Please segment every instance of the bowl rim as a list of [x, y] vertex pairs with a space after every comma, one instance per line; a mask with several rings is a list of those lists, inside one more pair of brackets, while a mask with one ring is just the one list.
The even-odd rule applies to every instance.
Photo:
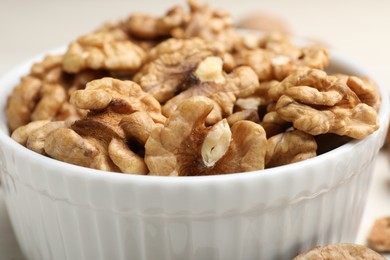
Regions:
[[238, 179], [255, 178], [262, 178], [266, 179], [279, 177], [280, 178], [287, 174], [292, 174], [307, 167], [312, 167], [324, 160], [330, 160], [334, 157], [338, 157], [344, 153], [348, 153], [357, 146], [373, 142], [377, 139], [381, 131], [385, 131], [389, 122], [389, 95], [388, 90], [382, 82], [377, 76], [349, 58], [338, 53], [334, 49], [330, 49], [331, 55], [330, 68], [332, 65], [345, 68], [348, 71], [353, 71], [354, 75], [363, 76], [368, 76], [374, 79], [378, 86], [381, 94], [382, 101], [378, 116], [380, 128], [370, 135], [361, 140], [352, 140], [347, 143], [336, 148], [331, 151], [303, 161], [267, 169], [245, 172], [216, 175], [196, 176], [168, 176], [148, 175], [126, 174], [114, 172], [109, 172], [75, 165], [57, 160], [49, 157], [43, 156], [15, 142], [4, 128], [8, 129], [5, 114], [6, 99], [14, 87], [9, 81], [13, 81], [20, 82], [20, 77], [26, 75], [34, 62], [41, 60], [45, 56], [51, 54], [61, 54], [66, 50], [64, 46], [37, 55], [18, 65], [12, 69], [0, 76], [0, 86], [5, 86], [0, 89], [0, 93], [3, 92], [0, 102], [2, 111], [0, 119], [4, 118], [0, 123], [0, 144], [5, 145], [17, 152], [32, 159], [38, 163], [51, 168], [61, 167], [67, 169], [66, 174], [73, 174], [82, 175], [89, 178], [104, 179], [110, 178], [112, 181], [125, 182], [142, 182], [150, 184], [157, 184], [163, 183], [175, 185], [179, 183], [199, 183], [206, 184], [210, 182], [234, 182]]

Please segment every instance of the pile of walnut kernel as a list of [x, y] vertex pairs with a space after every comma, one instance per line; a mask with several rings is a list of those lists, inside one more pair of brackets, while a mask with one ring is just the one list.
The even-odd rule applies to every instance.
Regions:
[[338, 74], [329, 76], [325, 71], [330, 61], [329, 50], [320, 46], [298, 47], [287, 36], [276, 33], [259, 34], [241, 33], [234, 29], [229, 13], [189, 0], [187, 9], [176, 5], [160, 18], [136, 13], [127, 19], [104, 25], [96, 31], [80, 37], [70, 44], [64, 55], [50, 55], [32, 66], [29, 75], [23, 77], [9, 97], [6, 112], [13, 139], [31, 150], [58, 160], [82, 166], [108, 171], [137, 174], [181, 176], [213, 175], [258, 170], [298, 162], [328, 151], [354, 138], [362, 139], [378, 129], [377, 114], [380, 104], [380, 95], [374, 82], [368, 78]]

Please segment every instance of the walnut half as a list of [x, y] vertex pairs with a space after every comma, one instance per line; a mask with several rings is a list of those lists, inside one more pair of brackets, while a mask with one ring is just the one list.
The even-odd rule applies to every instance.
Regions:
[[81, 37], [70, 44], [67, 51], [64, 56], [63, 65], [64, 72], [73, 73], [77, 73], [88, 68], [96, 70], [99, 69], [104, 69], [118, 71], [124, 71], [133, 72], [140, 68], [143, 63], [145, 56], [145, 54], [141, 47], [130, 41], [122, 30], [116, 29], [117, 30], [95, 32]]
[[327, 246], [321, 247], [316, 247], [310, 250], [306, 251], [292, 259], [295, 260], [320, 260], [337, 259], [360, 260], [370, 259], [373, 260], [385, 260], [385, 258], [379, 254], [372, 250], [364, 246], [355, 244], [344, 244], [332, 244]]
[[[361, 139], [366, 137], [379, 128], [377, 120], [377, 114], [376, 109], [361, 101], [358, 94], [344, 81], [334, 76], [328, 76], [324, 71], [312, 69], [298, 71], [290, 75], [279, 84], [272, 88], [268, 92], [269, 96], [276, 101], [276, 113], [284, 120], [293, 123], [294, 127], [312, 135], [316, 135], [328, 133], [332, 133], [349, 136], [356, 139]], [[358, 89], [362, 92], [362, 87]]]
[[237, 122], [230, 128], [225, 119], [218, 122], [212, 126], [206, 127], [205, 122], [206, 118], [213, 108], [213, 102], [208, 98], [201, 96], [196, 96], [182, 102], [169, 118], [165, 126], [157, 126], [152, 132], [150, 137], [147, 141], [145, 147], [145, 161], [152, 175], [189, 176], [222, 174], [258, 170], [263, 169], [266, 150], [266, 139], [264, 129], [258, 124], [248, 121], [243, 120]]
[[298, 130], [294, 130], [292, 131], [287, 131], [274, 136], [268, 139], [268, 142], [266, 158], [266, 168], [279, 166], [305, 160], [316, 156], [317, 144], [313, 136], [310, 135]]

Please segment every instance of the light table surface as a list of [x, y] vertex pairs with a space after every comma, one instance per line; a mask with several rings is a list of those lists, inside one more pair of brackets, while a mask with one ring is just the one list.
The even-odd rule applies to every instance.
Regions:
[[[390, 14], [390, 1], [382, 0], [375, 1], [361, 0], [349, 0], [341, 1], [333, 0], [323, 1], [295, 0], [297, 1], [279, 0], [271, 1], [215, 0], [209, 3], [217, 7], [223, 7], [233, 13], [236, 20], [258, 10], [281, 17], [287, 22], [293, 34], [319, 40], [326, 43], [332, 48], [356, 61], [376, 74], [382, 83], [390, 88], [389, 62], [390, 58]], [[87, 0], [83, 1], [71, 0], [64, 1], [54, 0], [1, 0], [0, 7], [0, 75], [4, 73], [24, 60], [37, 54], [56, 47], [65, 45], [79, 36], [92, 30], [105, 21], [125, 17], [130, 13], [136, 11], [141, 11], [160, 14], [174, 3], [184, 4], [184, 1], [159, 1], [145, 0], [141, 1], [121, 0]], [[363, 244], [374, 219], [383, 216], [390, 216], [390, 171], [389, 162], [386, 154], [382, 152], [376, 159], [376, 165], [371, 184], [366, 209], [356, 242]], [[14, 236], [7, 214], [4, 203], [3, 193], [0, 187], [0, 260], [19, 260], [23, 259]]]

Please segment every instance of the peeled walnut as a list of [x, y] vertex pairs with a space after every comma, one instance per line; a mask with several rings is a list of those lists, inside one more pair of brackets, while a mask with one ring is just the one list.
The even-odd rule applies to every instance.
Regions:
[[41, 120], [39, 121], [31, 122], [23, 126], [19, 127], [12, 132], [11, 138], [13, 139], [20, 144], [25, 145], [26, 145], [29, 135], [36, 130], [49, 123], [51, 121], [47, 120]]
[[249, 33], [241, 34], [237, 35], [237, 39], [234, 46], [232, 53], [235, 53], [247, 50], [251, 50], [258, 49], [261, 43], [261, 36], [259, 33], [255, 33], [247, 32]]
[[244, 110], [258, 110], [261, 105], [262, 107], [263, 103], [263, 99], [254, 95], [244, 98], [241, 98], [237, 99], [234, 105], [234, 112], [238, 112]]
[[281, 118], [276, 111], [271, 111], [267, 113], [266, 113], [259, 124], [265, 129], [267, 136], [267, 138], [271, 138], [273, 136], [281, 133], [292, 126], [293, 125], [289, 122]]
[[377, 115], [374, 109], [365, 104], [359, 104], [352, 108], [340, 108], [336, 107], [324, 110], [318, 110], [310, 106], [301, 104], [286, 96], [282, 96], [277, 103], [277, 113], [285, 120], [293, 123], [294, 127], [313, 135], [328, 133], [334, 133], [340, 135], [346, 135], [356, 139], [362, 139], [369, 135], [379, 128], [377, 120], [376, 121]]
[[207, 118], [207, 123], [212, 124], [232, 114], [234, 105], [238, 98], [247, 97], [253, 94], [259, 86], [258, 79], [256, 75], [250, 67], [238, 67], [229, 74], [225, 74], [222, 69], [222, 60], [217, 57], [207, 57], [199, 63], [195, 69], [190, 75], [191, 81], [187, 82], [184, 90], [166, 102], [166, 103], [163, 107], [163, 114], [168, 117], [174, 112], [179, 104], [190, 97], [195, 96], [204, 96], [208, 97], [214, 101], [214, 108]]
[[148, 170], [143, 160], [143, 151], [138, 150], [144, 145], [156, 123], [163, 123], [166, 119], [161, 113], [161, 106], [151, 95], [144, 92], [136, 83], [109, 78], [105, 78], [89, 82], [84, 90], [76, 90], [71, 93], [71, 103], [79, 109], [84, 109], [90, 111], [83, 118], [74, 122], [54, 121], [44, 120], [32, 122], [15, 130], [11, 138], [30, 149], [37, 152], [65, 162], [101, 170], [138, 174], [146, 174]]
[[266, 168], [274, 167], [302, 161], [316, 156], [317, 144], [313, 136], [310, 135], [298, 130], [292, 130], [294, 131], [289, 131], [270, 137], [267, 142], [267, 150], [265, 162]]
[[53, 158], [61, 161], [70, 163], [81, 166], [90, 167], [94, 161], [96, 157], [101, 153], [94, 143], [82, 137], [72, 130], [68, 128], [60, 128], [50, 134], [45, 141], [44, 146], [45, 151], [49, 156]]
[[259, 118], [258, 111], [253, 109], [249, 109], [247, 110], [243, 110], [234, 113], [228, 117], [227, 118], [228, 125], [231, 126], [237, 122], [242, 120], [246, 120], [251, 121], [257, 123], [259, 123]]
[[73, 130], [68, 128], [61, 128], [52, 132], [45, 141], [44, 147], [45, 151], [49, 156], [58, 160], [81, 166], [107, 171], [140, 174], [145, 174], [147, 170], [142, 158], [128, 149], [124, 141], [114, 139], [106, 146], [102, 144], [99, 140], [89, 136], [82, 136], [78, 134]]
[[233, 47], [237, 38], [238, 33], [234, 30], [232, 17], [229, 13], [223, 10], [213, 10], [208, 5], [202, 4], [195, 0], [189, 0], [188, 3], [190, 11], [185, 17], [182, 26], [175, 28], [172, 32], [172, 36], [175, 38], [182, 38], [187, 39], [197, 37], [201, 38], [209, 42], [218, 42], [224, 45], [226, 50], [231, 50]]
[[59, 128], [63, 128], [68, 126], [70, 122], [59, 121], [51, 122], [47, 120], [43, 120], [41, 121], [36, 121], [20, 127], [15, 130], [11, 137], [16, 141], [21, 144], [34, 151], [41, 154], [46, 154], [44, 150], [44, 144], [47, 137], [54, 131]]
[[350, 79], [347, 83], [350, 88], [356, 93], [361, 100], [363, 102], [371, 106], [378, 112], [379, 112], [381, 104], [381, 96], [380, 92], [379, 87], [375, 81], [370, 77], [366, 76], [360, 77], [358, 78], [363, 81], [365, 87], [361, 87], [360, 81], [358, 84], [360, 89], [355, 89], [353, 88], [351, 79], [355, 77], [352, 76], [348, 79]]
[[163, 39], [143, 39], [138, 37], [130, 32], [128, 25], [129, 20], [132, 16], [131, 15], [128, 19], [124, 19], [111, 21], [105, 23], [96, 30], [95, 29], [94, 33], [111, 33], [117, 31], [119, 32], [118, 35], [122, 35], [124, 37], [121, 39], [129, 40], [147, 52], [148, 51], [156, 45]]
[[48, 55], [41, 61], [33, 64], [31, 68], [31, 76], [35, 77], [46, 83], [57, 83], [61, 84], [65, 80], [64, 77], [63, 72], [61, 68], [62, 65], [63, 55]]
[[323, 70], [326, 69], [329, 64], [330, 60], [330, 56], [329, 52], [326, 47], [314, 45], [302, 48], [300, 54], [297, 58], [293, 58], [286, 56], [277, 55], [273, 58], [271, 62], [272, 64], [274, 77], [279, 80], [281, 80], [285, 78], [292, 73], [301, 69], [305, 69], [306, 68]]
[[[72, 93], [70, 102], [79, 108], [83, 109], [96, 110], [96, 114], [108, 112], [106, 118], [109, 115], [114, 116], [107, 120], [114, 120], [116, 116], [112, 114], [120, 115], [121, 114], [130, 114], [139, 111], [144, 111], [148, 113], [155, 122], [161, 123], [165, 122], [165, 117], [161, 115], [161, 107], [157, 100], [153, 98], [150, 94], [144, 92], [139, 85], [131, 81], [123, 81], [111, 78], [103, 78], [89, 82], [84, 90], [78, 90]], [[108, 107], [109, 107], [111, 111], [102, 111]]]
[[[185, 55], [192, 55], [198, 52], [207, 52], [213, 55], [222, 56], [224, 52], [224, 47], [217, 43], [209, 43], [200, 38], [195, 38], [188, 39], [179, 39], [171, 38], [163, 41], [156, 46], [148, 52], [147, 57], [148, 61], [153, 61], [165, 54], [170, 54], [183, 55], [185, 58]], [[175, 58], [164, 58], [173, 60]]]
[[302, 49], [292, 41], [291, 37], [287, 34], [276, 31], [266, 32], [261, 35], [258, 33], [247, 33], [237, 36], [237, 39], [235, 43], [234, 50], [235, 53], [239, 53], [242, 51], [259, 49], [264, 50], [269, 53], [281, 56], [289, 57], [291, 59], [298, 59], [302, 54]]
[[[149, 94], [143, 92], [139, 85], [131, 81], [123, 81], [111, 78], [103, 78], [103, 79], [91, 81], [84, 90], [79, 90], [72, 93], [71, 97], [71, 101], [76, 107], [90, 110], [87, 116], [75, 122], [71, 125], [71, 129], [77, 134], [91, 142], [96, 146], [99, 151], [100, 157], [97, 157], [98, 161], [93, 160], [92, 168], [103, 169], [114, 171], [121, 171], [125, 173], [134, 173], [145, 174], [147, 169], [143, 162], [142, 156], [136, 154], [144, 152], [137, 150], [144, 144], [155, 124], [165, 122], [165, 118], [161, 113], [161, 108], [159, 103]], [[60, 141], [53, 140], [53, 144], [60, 144]], [[138, 142], [141, 146], [137, 145], [133, 141]]]
[[237, 66], [244, 65], [252, 67], [255, 71], [261, 81], [268, 81], [274, 79], [280, 80], [282, 79], [289, 73], [298, 66], [294, 66], [294, 64], [298, 63], [298, 60], [303, 57], [301, 48], [293, 44], [288, 36], [276, 32], [265, 34], [262, 38], [254, 36], [246, 35], [239, 37], [235, 44], [234, 57]]
[[68, 49], [63, 58], [63, 69], [69, 73], [77, 73], [85, 69], [95, 69], [93, 70], [104, 69], [118, 71], [125, 71], [131, 73], [139, 69], [143, 63], [145, 58], [145, 53], [142, 48], [138, 46], [129, 40], [127, 35], [122, 30], [116, 29], [117, 30], [95, 32], [81, 37], [69, 45]]
[[298, 70], [306, 68], [320, 69], [323, 70], [329, 65], [329, 54], [326, 48], [319, 46], [311, 46], [302, 48], [299, 48], [287, 41], [289, 43], [281, 43], [278, 46], [277, 41], [272, 41], [265, 44], [264, 48], [246, 49], [240, 50], [234, 55], [235, 61], [237, 65], [246, 65], [253, 68], [261, 81], [266, 81], [274, 79], [282, 80], [290, 74]]
[[[147, 60], [152, 61], [156, 60], [161, 56], [171, 54], [176, 55], [176, 56], [165, 58], [165, 62], [179, 58], [178, 55], [183, 55], [184, 57], [187, 55], [192, 55], [198, 52], [210, 52], [210, 55], [218, 56], [222, 58], [224, 62], [223, 70], [230, 71], [236, 67], [236, 64], [233, 57], [230, 53], [226, 52], [224, 46], [217, 42], [207, 42], [201, 38], [181, 39], [171, 38], [163, 41], [153, 48], [147, 53]], [[136, 75], [136, 77], [143, 76], [142, 74]]]
[[316, 247], [310, 250], [304, 252], [292, 259], [295, 260], [324, 260], [333, 259], [364, 260], [368, 259], [375, 260], [383, 260], [387, 259], [374, 251], [364, 246], [355, 244], [345, 244], [341, 243], [339, 244], [332, 244], [327, 246], [321, 247]]
[[270, 80], [274, 78], [273, 71], [272, 63], [272, 59], [274, 55], [270, 52], [266, 50], [262, 49], [254, 49], [250, 50], [243, 50], [234, 56], [235, 57], [235, 61], [237, 65], [243, 65], [250, 66], [255, 71], [258, 76], [260, 81]]
[[176, 111], [170, 116], [165, 126], [157, 126], [153, 131], [145, 146], [145, 161], [152, 175], [190, 176], [201, 175], [208, 175], [230, 173], [263, 169], [266, 146], [266, 142], [265, 133], [261, 126], [249, 121], [239, 121], [230, 128], [225, 119], [209, 127], [205, 127], [205, 120], [207, 116], [213, 109], [213, 103], [210, 99], [200, 96], [196, 96], [191, 98], [180, 104]]
[[[117, 141], [122, 145], [116, 145], [110, 149], [96, 138], [88, 136], [81, 136], [71, 129], [67, 128], [59, 128], [51, 133], [46, 139], [44, 145], [45, 152], [52, 158], [77, 165], [106, 171], [143, 174], [145, 172], [139, 172], [140, 168], [135, 164], [131, 167], [125, 167], [129, 165], [123, 162], [124, 159], [128, 162], [141, 161], [141, 165], [144, 161], [137, 155], [131, 152], [122, 141]], [[117, 159], [118, 154], [122, 156], [122, 160], [113, 160], [113, 158]], [[114, 149], [114, 152], [110, 152]], [[110, 148], [111, 143], [109, 145]]]
[[87, 110], [82, 109], [78, 108], [69, 102], [69, 98], [73, 92], [80, 89], [84, 89], [87, 83], [93, 80], [105, 77], [108, 75], [108, 71], [98, 70], [84, 70], [76, 74], [71, 74], [71, 79], [68, 84], [62, 86], [67, 90], [66, 99], [55, 115], [54, 120], [63, 121], [74, 121], [79, 119], [83, 117], [87, 114]]
[[372, 107], [378, 112], [381, 104], [381, 99], [379, 89], [376, 83], [371, 78], [367, 77], [362, 77], [350, 76], [347, 79], [346, 85], [347, 84], [349, 88], [353, 90], [362, 102]]
[[31, 120], [31, 114], [35, 106], [36, 102], [38, 98], [41, 87], [41, 81], [38, 79], [30, 76], [26, 76], [21, 79], [21, 83], [15, 87], [12, 93], [8, 98], [6, 110], [8, 125], [11, 131], [30, 122]]
[[[276, 104], [274, 101], [270, 101], [268, 94], [266, 94], [267, 99], [266, 106], [263, 112], [260, 123], [263, 127], [265, 130], [267, 134], [267, 138], [269, 138], [273, 136], [283, 132], [292, 127], [292, 123], [289, 122], [281, 118], [276, 111]], [[274, 85], [279, 83], [276, 81], [270, 81], [271, 84], [266, 84], [270, 86], [276, 86]], [[259, 85], [262, 87], [263, 83]], [[268, 88], [264, 90], [269, 90], [269, 88]]]
[[67, 79], [61, 69], [62, 55], [48, 55], [41, 61], [34, 63], [28, 76], [22, 77], [20, 84], [15, 87], [12, 93], [8, 98], [6, 113], [10, 130], [12, 131], [21, 126], [35, 120], [52, 119], [57, 113], [66, 99], [66, 94], [64, 88], [61, 86], [67, 84]]
[[276, 86], [269, 90], [268, 95], [275, 100], [277, 100], [276, 109], [277, 114], [284, 120], [293, 123], [294, 127], [305, 132], [313, 135], [317, 135], [327, 133], [334, 133], [340, 135], [346, 135], [360, 140], [378, 129], [377, 114], [374, 108], [362, 102], [354, 91], [350, 89], [348, 85], [334, 76], [328, 76], [324, 71], [316, 70], [302, 70], [292, 74]]
[[290, 75], [290, 76], [279, 83], [270, 88], [268, 92], [269, 97], [276, 101], [283, 95], [293, 96], [299, 98], [299, 101], [303, 103], [306, 102], [314, 105], [329, 106], [333, 106], [339, 103], [345, 104], [353, 106], [361, 102], [360, 101], [356, 94], [341, 80], [337, 77], [327, 75], [325, 71], [313, 69], [304, 69]]
[[321, 45], [310, 45], [312, 46], [303, 47], [300, 55], [298, 59], [296, 60], [294, 65], [299, 68], [311, 68], [315, 69], [324, 70], [328, 67], [330, 60], [330, 54], [328, 49]]
[[123, 118], [120, 122], [120, 126], [123, 130], [125, 134], [127, 139], [131, 140], [133, 139], [140, 144], [144, 146], [152, 131], [155, 126], [155, 124], [151, 116], [147, 112], [141, 111], [137, 111]]
[[202, 60], [209, 56], [220, 54], [220, 50], [213, 45], [210, 45], [199, 39], [192, 39], [190, 40], [169, 40], [160, 44], [150, 51], [150, 55], [151, 61], [147, 64], [134, 76], [133, 80], [139, 83], [144, 90], [154, 96], [159, 102], [164, 103], [176, 94], [186, 89], [197, 80], [193, 74], [193, 72]]
[[268, 90], [276, 84], [278, 84], [278, 81], [277, 81], [271, 80], [273, 81], [262, 81], [253, 94], [247, 97], [243, 98], [238, 98], [234, 106], [234, 112], [241, 111], [239, 110], [253, 109], [258, 110], [259, 116], [261, 118], [263, 118], [266, 113], [271, 111], [270, 106], [275, 103], [273, 100], [268, 97]]
[[83, 118], [74, 122], [67, 128], [56, 130], [46, 138], [44, 148], [48, 155], [59, 160], [79, 165], [102, 170], [136, 174], [146, 174], [148, 170], [141, 155], [137, 154], [140, 146], [136, 146], [133, 141], [139, 142], [142, 147], [156, 122], [162, 123], [166, 120], [161, 114], [161, 108], [158, 102], [150, 95], [144, 92], [136, 83], [109, 78], [91, 81], [84, 90], [74, 91], [71, 96], [71, 101], [76, 107], [89, 110], [88, 114]]
[[300, 57], [302, 53], [301, 48], [292, 42], [291, 38], [289, 35], [283, 34], [279, 32], [272, 32], [264, 35], [260, 41], [260, 47], [271, 52], [272, 53], [288, 57], [292, 59], [296, 59]]
[[36, 105], [33, 112], [32, 111], [31, 117], [32, 121], [54, 118], [57, 113], [61, 108], [64, 102], [66, 101], [67, 97], [65, 90], [61, 85], [57, 84], [45, 84], [41, 87], [39, 96], [41, 97], [39, 101]]
[[19, 127], [24, 125], [32, 121], [51, 119], [54, 119], [60, 113], [61, 109], [66, 102], [67, 96], [65, 90], [61, 85], [57, 84], [43, 83], [39, 80], [29, 76], [23, 77], [21, 83], [15, 88], [12, 94], [8, 99], [6, 111], [10, 130], [12, 131]]
[[130, 150], [125, 142], [121, 141], [117, 139], [113, 139], [110, 143], [108, 147], [108, 151], [109, 157], [114, 163], [114, 164], [120, 168], [121, 172], [125, 173], [136, 174], [144, 174], [148, 173], [148, 169], [142, 157]]
[[233, 28], [231, 16], [226, 12], [219, 10], [214, 10], [204, 4], [200, 4], [194, 0], [188, 0], [189, 11], [185, 12], [183, 8], [179, 6], [175, 6], [168, 11], [164, 16], [158, 17], [145, 14], [133, 14], [126, 22], [126, 27], [129, 34], [132, 38], [146, 40], [157, 40], [172, 37], [178, 39], [191, 39], [196, 37], [201, 38], [208, 42], [217, 42], [223, 45], [226, 50], [230, 50], [235, 43], [237, 34]]
[[385, 217], [376, 220], [368, 236], [368, 241], [369, 247], [379, 252], [390, 252], [390, 217]]
[[171, 31], [175, 28], [181, 26], [184, 20], [184, 12], [183, 8], [179, 6], [175, 6], [168, 11], [165, 16], [157, 18], [150, 15], [144, 14], [132, 14], [126, 22], [127, 29], [131, 36], [139, 39], [152, 40], [157, 39], [161, 37], [167, 37], [171, 35]]
[[83, 115], [83, 111], [77, 109], [68, 102], [69, 94], [72, 90], [84, 88], [86, 83], [91, 80], [107, 75], [109, 73], [102, 71], [94, 71], [88, 70], [75, 74], [70, 75], [62, 70], [62, 65], [63, 55], [47, 55], [44, 59], [33, 64], [29, 75], [21, 78], [20, 84], [15, 87], [11, 95], [9, 96], [6, 111], [9, 127], [11, 131], [32, 121], [41, 120], [54, 120], [63, 121], [79, 119]]

